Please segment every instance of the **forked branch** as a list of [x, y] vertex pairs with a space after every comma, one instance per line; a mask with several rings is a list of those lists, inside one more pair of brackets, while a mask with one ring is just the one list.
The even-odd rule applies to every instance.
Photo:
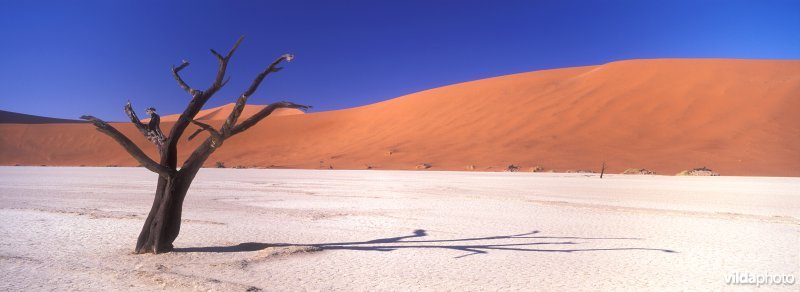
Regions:
[[165, 177], [173, 176], [174, 172], [175, 171], [163, 166], [151, 159], [129, 139], [113, 127], [104, 121], [93, 116], [85, 115], [80, 118], [86, 120], [87, 120], [93, 123], [97, 130], [111, 137], [118, 143], [135, 159], [146, 168]]
[[194, 98], [195, 98], [203, 93], [191, 87], [185, 82], [179, 74], [179, 72], [190, 64], [188, 61], [183, 60], [181, 65], [177, 66], [179, 67], [172, 66], [172, 74], [179, 86], [192, 96]]
[[235, 135], [244, 131], [248, 129], [256, 124], [263, 119], [271, 114], [275, 110], [279, 108], [293, 108], [297, 109], [306, 110], [311, 108], [311, 106], [297, 104], [290, 102], [283, 101], [281, 102], [272, 103], [238, 125], [232, 128], [229, 132], [224, 135], [225, 138]]
[[223, 136], [215, 129], [209, 125], [192, 119], [192, 123], [193, 123], [200, 127], [197, 131], [188, 137], [188, 140], [192, 140], [196, 135], [203, 131], [207, 131], [210, 133], [212, 140], [210, 147], [214, 148], [220, 146], [224, 140]]
[[259, 87], [265, 77], [271, 73], [280, 71], [283, 67], [277, 67], [283, 60], [289, 62], [295, 58], [292, 54], [284, 54], [271, 63], [266, 69], [256, 76], [249, 87], [239, 96], [233, 109], [226, 121], [222, 129], [223, 135], [227, 135], [238, 120], [238, 119], [246, 104], [247, 100]]
[[226, 84], [229, 80], [224, 80], [228, 62], [243, 40], [244, 36], [241, 36], [229, 51], [224, 57], [214, 50], [212, 49], [210, 50], [214, 56], [218, 59], [219, 65], [218, 71], [214, 82], [208, 90], [206, 91], [212, 94], [218, 90]]
[[[228, 82], [224, 80], [228, 62], [231, 57], [243, 40], [243, 36], [238, 39], [234, 45], [224, 57], [212, 49], [212, 53], [219, 59], [219, 68], [214, 82], [205, 92], [197, 91], [181, 115], [171, 129], [167, 147], [167, 150], [171, 152], [175, 149], [180, 138], [188, 125], [211, 97], [223, 86]], [[182, 68], [180, 66], [175, 69]]]
[[[310, 106], [296, 104], [289, 102], [278, 102], [269, 105], [234, 128], [227, 134], [221, 133], [221, 137], [222, 141], [234, 135], [244, 131], [256, 124], [263, 119], [271, 114], [275, 109], [282, 108], [296, 108], [305, 110], [311, 108]], [[208, 139], [194, 150], [190, 156], [186, 159], [181, 168], [182, 171], [186, 169], [189, 170], [200, 168], [208, 157], [218, 148], [218, 144], [215, 144], [213, 134], [212, 137]], [[198, 132], [202, 132], [201, 128]]]

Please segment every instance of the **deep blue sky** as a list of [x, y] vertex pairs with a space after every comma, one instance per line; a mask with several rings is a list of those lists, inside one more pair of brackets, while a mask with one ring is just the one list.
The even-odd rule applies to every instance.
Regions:
[[0, 109], [61, 118], [76, 118], [85, 113], [111, 120], [125, 120], [122, 107], [129, 98], [140, 115], [147, 106], [156, 106], [161, 114], [181, 112], [189, 98], [175, 83], [168, 68], [186, 58], [193, 64], [182, 72], [188, 83], [198, 88], [206, 88], [216, 72], [216, 61], [208, 50], [227, 51], [240, 34], [247, 37], [229, 65], [230, 83], [209, 102], [210, 107], [232, 102], [258, 72], [279, 55], [290, 51], [298, 58], [279, 73], [269, 77], [250, 102], [262, 104], [284, 99], [316, 106], [314, 112], [364, 105], [439, 86], [507, 74], [562, 67], [599, 64], [622, 59], [690, 57], [707, 58], [800, 59], [800, 1], [452, 1], [45, 1], [0, 0]]

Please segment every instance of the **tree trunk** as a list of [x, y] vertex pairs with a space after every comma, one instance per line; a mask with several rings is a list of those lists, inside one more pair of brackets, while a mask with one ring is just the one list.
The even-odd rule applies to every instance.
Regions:
[[158, 253], [167, 252], [172, 250], [172, 242], [165, 239], [178, 236], [176, 231], [173, 237], [167, 232], [175, 229], [173, 228], [163, 228], [166, 226], [174, 226], [176, 222], [180, 224], [180, 214], [177, 216], [168, 210], [175, 207], [174, 199], [177, 195], [175, 185], [175, 177], [159, 177], [159, 182], [157, 187], [153, 204], [146, 220], [139, 235], [135, 251], [137, 253]]
[[[187, 164], [173, 175], [167, 176], [159, 176], [159, 179], [152, 207], [138, 237], [135, 253], [139, 254], [151, 252], [155, 254], [172, 251], [173, 243], [179, 234], [182, 216], [182, 206], [187, 193], [194, 178], [204, 162], [214, 152], [215, 148], [209, 146], [213, 140], [209, 138], [198, 148], [202, 154], [190, 157]], [[173, 160], [166, 156], [161, 162], [168, 164]]]
[[182, 175], [177, 175], [173, 177], [160, 177], [152, 207], [138, 237], [135, 252], [139, 254], [144, 253], [160, 253], [172, 251], [173, 246], [172, 244], [179, 234], [182, 215], [182, 205], [192, 180], [182, 179]]

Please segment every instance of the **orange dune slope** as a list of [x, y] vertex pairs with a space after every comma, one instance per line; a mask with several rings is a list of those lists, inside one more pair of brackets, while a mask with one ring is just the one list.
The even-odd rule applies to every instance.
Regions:
[[[208, 161], [209, 167], [219, 160], [229, 166], [346, 169], [416, 169], [417, 165], [428, 164], [431, 170], [478, 170], [501, 171], [511, 164], [519, 165], [523, 171], [537, 165], [549, 170], [600, 170], [601, 163], [606, 162], [607, 172], [618, 173], [628, 168], [647, 168], [661, 174], [672, 175], [682, 170], [705, 166], [724, 175], [800, 176], [800, 67], [800, 61], [701, 59], [655, 59], [614, 62], [602, 65], [539, 71], [498, 77], [452, 85], [411, 94], [371, 105], [337, 111], [270, 117], [248, 131], [228, 140]], [[46, 124], [34, 125], [0, 124], [0, 165], [137, 165], [121, 148], [90, 125], [72, 124]], [[155, 155], [153, 147], [129, 124], [114, 124], [150, 154]], [[222, 120], [230, 109], [205, 110], [201, 119]], [[198, 141], [185, 143], [182, 155], [187, 156]], [[164, 117], [164, 131], [171, 126], [168, 118]]]

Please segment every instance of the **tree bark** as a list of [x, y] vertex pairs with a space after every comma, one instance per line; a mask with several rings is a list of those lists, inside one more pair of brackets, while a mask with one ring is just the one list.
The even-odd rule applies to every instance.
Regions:
[[159, 228], [168, 222], [164, 212], [160, 212], [160, 217], [158, 214], [162, 204], [166, 198], [174, 196], [171, 186], [173, 179], [172, 177], [165, 177], [161, 176], [159, 179], [152, 207], [138, 237], [135, 252], [140, 254], [149, 252], [156, 253], [166, 252], [172, 250], [171, 244], [166, 244], [156, 241], [156, 235], [160, 233]]
[[185, 178], [185, 174], [180, 173], [173, 177], [160, 177], [152, 207], [138, 238], [135, 250], [136, 253], [161, 253], [170, 251], [174, 248], [172, 244], [177, 237], [180, 231], [182, 216], [182, 206], [185, 197], [191, 184], [192, 180]]

